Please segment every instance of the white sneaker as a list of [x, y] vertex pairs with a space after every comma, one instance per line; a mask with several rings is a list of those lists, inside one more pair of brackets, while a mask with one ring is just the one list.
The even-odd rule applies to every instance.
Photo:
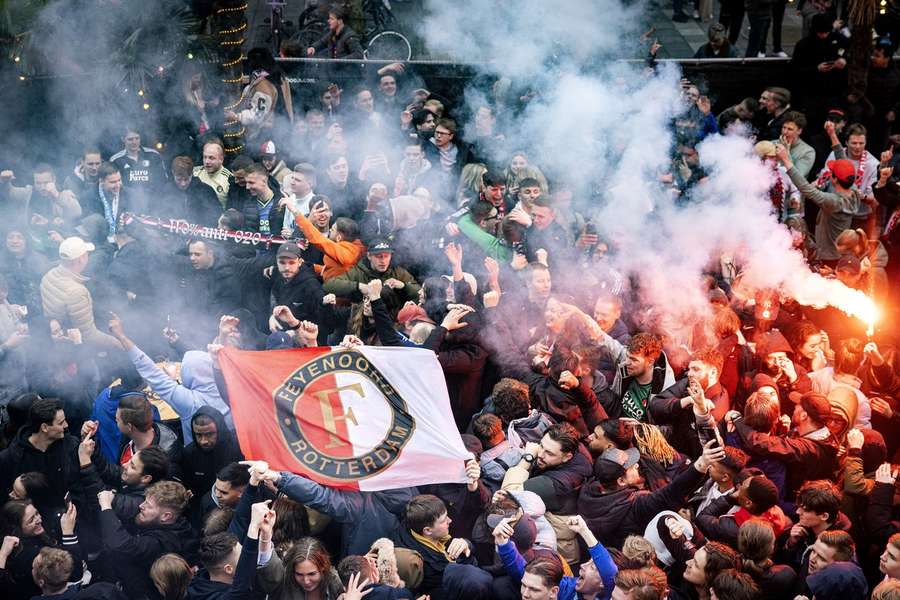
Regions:
[[760, 52], [757, 54], [757, 58], [766, 58], [766, 53], [764, 52]]
[[694, 10], [692, 15], [695, 20], [699, 20], [700, 19], [700, 15], [698, 11], [696, 10]]
[[783, 51], [780, 51], [776, 53], [775, 56], [781, 58], [788, 58], [788, 54]]

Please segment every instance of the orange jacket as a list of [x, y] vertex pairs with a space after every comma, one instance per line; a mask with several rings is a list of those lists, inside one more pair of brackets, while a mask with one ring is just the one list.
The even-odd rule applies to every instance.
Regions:
[[350, 270], [361, 258], [365, 254], [366, 248], [360, 240], [335, 242], [322, 233], [303, 214], [296, 214], [295, 222], [309, 242], [323, 251], [324, 255], [323, 265], [314, 265], [315, 271], [326, 281]]

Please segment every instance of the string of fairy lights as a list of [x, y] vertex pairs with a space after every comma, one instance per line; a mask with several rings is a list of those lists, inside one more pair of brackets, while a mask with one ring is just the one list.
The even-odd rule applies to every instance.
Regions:
[[[216, 34], [219, 46], [224, 49], [238, 48], [238, 56], [233, 58], [223, 55], [220, 67], [222, 74], [222, 83], [229, 86], [240, 85], [243, 81], [244, 76], [242, 66], [244, 55], [241, 49], [245, 41], [244, 33], [247, 29], [247, 22], [244, 21], [236, 26], [220, 30]], [[226, 143], [225, 152], [231, 154], [239, 152], [245, 147], [240, 141], [246, 131], [237, 118], [228, 118], [224, 124], [228, 131], [223, 134], [223, 138], [233, 143]], [[218, 8], [216, 12], [216, 16], [245, 11], [248, 5], [246, 3], [238, 6]], [[232, 113], [242, 102], [244, 97], [239, 93], [235, 102], [224, 107], [226, 114]], [[232, 72], [230, 78], [227, 74], [229, 70], [235, 68], [236, 72]]]
[[[236, 26], [219, 30], [214, 34], [223, 55], [219, 65], [222, 72], [222, 83], [228, 85], [240, 85], [244, 79], [242, 63], [245, 58], [242, 49], [245, 40], [244, 33], [248, 28], [248, 24], [245, 20]], [[21, 83], [31, 80], [59, 79], [67, 76], [55, 74], [39, 75], [30, 74], [25, 71], [26, 64], [23, 59], [24, 37], [20, 35], [15, 38], [10, 55], [17, 71], [16, 76]], [[139, 99], [141, 108], [145, 111], [152, 111], [152, 106], [146, 93], [142, 75], [142, 81], [136, 92]], [[248, 7], [247, 2], [236, 6], [218, 8], [215, 14], [219, 16], [235, 13], [243, 13]], [[245, 129], [241, 126], [239, 130], [225, 133], [223, 137], [234, 140], [243, 136]], [[239, 93], [235, 102], [223, 108], [227, 113], [235, 110], [244, 99]], [[167, 67], [159, 64], [154, 70], [154, 74], [161, 77], [166, 73]], [[243, 149], [243, 144], [238, 144], [230, 148], [226, 148], [226, 152], [235, 153]], [[227, 128], [240, 124], [237, 119], [226, 120], [224, 124]], [[195, 55], [189, 50], [186, 54], [187, 60], [194, 60]], [[228, 49], [238, 49], [238, 55], [234, 59]], [[154, 146], [161, 151], [164, 145], [160, 140]], [[225, 74], [236, 67], [236, 72], [230, 77]], [[83, 77], [85, 73], [69, 75], [73, 77]], [[125, 88], [122, 92], [127, 93], [129, 89]]]

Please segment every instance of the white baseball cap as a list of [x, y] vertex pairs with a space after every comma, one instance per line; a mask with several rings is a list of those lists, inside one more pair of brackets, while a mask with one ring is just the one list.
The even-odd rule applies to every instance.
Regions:
[[64, 260], [74, 260], [79, 258], [86, 253], [96, 250], [94, 244], [86, 242], [79, 237], [68, 237], [59, 245], [59, 257]]

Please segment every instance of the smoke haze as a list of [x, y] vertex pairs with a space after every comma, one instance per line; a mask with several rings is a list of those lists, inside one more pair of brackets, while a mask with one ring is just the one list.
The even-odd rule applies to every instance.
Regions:
[[[422, 30], [430, 49], [460, 61], [483, 62], [478, 67], [486, 77], [511, 77], [511, 88], [538, 92], [506, 129], [510, 149], [525, 149], [531, 163], [580, 192], [580, 210], [593, 217], [601, 235], [617, 248], [614, 266], [638, 282], [641, 299], [663, 314], [663, 321], [685, 323], [709, 313], [709, 302], [700, 275], [724, 253], [743, 265], [744, 281], [755, 287], [776, 288], [806, 305], [832, 305], [860, 316], [868, 314], [872, 305], [862, 293], [811, 273], [799, 252], [792, 249], [790, 232], [773, 218], [767, 194], [773, 175], [754, 155], [751, 140], [737, 135], [711, 135], [697, 147], [707, 178], [676, 203], [673, 194], [659, 183], [659, 176], [671, 163], [674, 121], [688, 108], [681, 97], [680, 72], [673, 64], [660, 65], [653, 72], [641, 63], [616, 60], [646, 56], [647, 48], [640, 45], [641, 4], [627, 6], [613, 0], [553, 3], [529, 0], [513, 3], [468, 1], [448, 3], [432, 0]], [[470, 115], [490, 92], [472, 89], [466, 95]], [[576, 269], [566, 277], [580, 277]]]

